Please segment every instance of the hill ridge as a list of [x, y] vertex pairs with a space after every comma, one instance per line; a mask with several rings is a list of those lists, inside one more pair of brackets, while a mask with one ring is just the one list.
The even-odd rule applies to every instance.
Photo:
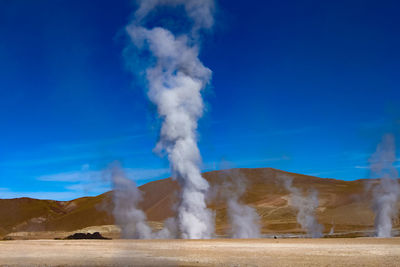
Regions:
[[[321, 178], [309, 175], [293, 173], [271, 168], [235, 168], [202, 173], [212, 186], [221, 182], [228, 176], [242, 179], [248, 187], [242, 197], [242, 201], [255, 208], [262, 218], [262, 230], [263, 234], [274, 233], [303, 233], [296, 221], [296, 211], [288, 205], [289, 194], [278, 179], [282, 174], [293, 178], [293, 185], [302, 190], [307, 191], [312, 188], [318, 191], [320, 205], [317, 210], [317, 219], [324, 227], [327, 233], [333, 226], [337, 232], [373, 230], [374, 216], [370, 208], [370, 196], [364, 192], [366, 178], [348, 181], [331, 178]], [[20, 231], [71, 231], [91, 226], [108, 225], [114, 224], [113, 213], [112, 190], [93, 197], [83, 197], [67, 201], [43, 200], [25, 197], [10, 199], [0, 199], [0, 235]], [[173, 207], [177, 201], [176, 193], [179, 189], [178, 183], [170, 178], [165, 178], [147, 183], [138, 187], [143, 193], [143, 201], [139, 204], [146, 214], [149, 221], [161, 222], [165, 219], [175, 215], [175, 211]], [[216, 229], [219, 234], [225, 233], [229, 227], [226, 214], [226, 204], [212, 201], [208, 205], [216, 212]], [[395, 220], [395, 227], [399, 226], [399, 220]]]

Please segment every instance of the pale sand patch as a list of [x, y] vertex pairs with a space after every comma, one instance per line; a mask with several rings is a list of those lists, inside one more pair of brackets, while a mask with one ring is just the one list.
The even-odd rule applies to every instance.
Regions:
[[53, 240], [24, 240], [0, 242], [0, 266], [169, 266], [299, 266], [400, 266], [400, 238], [385, 239], [369, 238], [360, 238], [346, 239], [268, 239], [240, 240], [225, 239], [205, 240]]

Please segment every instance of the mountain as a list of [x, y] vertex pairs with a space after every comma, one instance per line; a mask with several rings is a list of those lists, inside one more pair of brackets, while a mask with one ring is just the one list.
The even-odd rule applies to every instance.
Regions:
[[[228, 186], [234, 184], [234, 188], [239, 191], [245, 188], [241, 201], [250, 205], [256, 209], [262, 220], [262, 232], [266, 234], [303, 233], [296, 220], [296, 212], [288, 203], [290, 195], [283, 185], [282, 177], [291, 177], [294, 186], [305, 192], [316, 189], [319, 199], [319, 205], [317, 211], [317, 219], [324, 227], [324, 232], [329, 232], [333, 228], [335, 233], [343, 233], [373, 230], [374, 215], [371, 210], [371, 195], [364, 192], [368, 183], [377, 183], [374, 179], [347, 181], [316, 177], [286, 172], [269, 168], [257, 168], [255, 169], [235, 169], [207, 172], [202, 175], [210, 182], [211, 187], [208, 206], [216, 212], [216, 233], [222, 235], [229, 230], [225, 201], [221, 197]], [[40, 200], [27, 198], [9, 199], [0, 199], [0, 237], [12, 232], [63, 231], [72, 231], [90, 226], [111, 225], [115, 223], [112, 214], [113, 206], [111, 191], [95, 197], [84, 197], [69, 201]], [[149, 221], [160, 222], [169, 217], [174, 216], [174, 206], [176, 206], [179, 187], [176, 181], [169, 178], [151, 182], [139, 187], [144, 196], [140, 206], [147, 215]], [[400, 227], [400, 220], [396, 219], [394, 226]]]

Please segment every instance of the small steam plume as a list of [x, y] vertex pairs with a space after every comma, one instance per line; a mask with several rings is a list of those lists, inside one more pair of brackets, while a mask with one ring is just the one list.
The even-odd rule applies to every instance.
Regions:
[[332, 224], [332, 225], [328, 234], [329, 235], [333, 235], [334, 233], [335, 228], [335, 224], [333, 220], [331, 224]]
[[[125, 28], [134, 47], [145, 54], [151, 54], [153, 63], [146, 69], [146, 77], [148, 89], [148, 97], [157, 107], [158, 113], [162, 120], [160, 138], [155, 148], [158, 153], [166, 152], [170, 163], [173, 177], [177, 179], [181, 187], [181, 195], [177, 218], [182, 238], [198, 239], [203, 238], [211, 238], [214, 233], [214, 214], [206, 206], [205, 196], [210, 184], [201, 175], [200, 168], [201, 158], [197, 143], [197, 134], [198, 120], [202, 117], [204, 106], [201, 92], [211, 79], [211, 70], [205, 67], [198, 58], [200, 43], [198, 38], [201, 30], [212, 28], [213, 20], [214, 1], [210, 0], [138, 0], [139, 7], [135, 14], [134, 21]], [[183, 7], [189, 19], [192, 23], [192, 27], [187, 33], [176, 35], [166, 28], [161, 27], [145, 28], [146, 17], [159, 6]]]
[[330, 228], [329, 235], [333, 235], [334, 233], [334, 226], [333, 226]]
[[376, 151], [369, 160], [372, 174], [381, 177], [379, 183], [373, 187], [373, 203], [372, 207], [375, 214], [375, 231], [377, 237], [391, 237], [392, 225], [392, 221], [397, 215], [397, 202], [399, 198], [400, 191], [399, 184], [397, 180], [398, 176], [398, 172], [393, 164], [396, 160], [395, 145], [395, 139], [393, 135], [389, 134], [383, 136], [381, 143], [377, 147]]
[[255, 209], [238, 201], [237, 197], [229, 199], [227, 204], [228, 206], [228, 214], [230, 221], [232, 229], [231, 230], [232, 234], [232, 238], [260, 238], [260, 218]]
[[232, 238], [260, 238], [260, 218], [255, 209], [243, 203], [240, 199], [246, 190], [246, 185], [245, 180], [237, 170], [232, 169], [230, 170], [226, 170], [222, 172], [220, 183], [216, 185], [213, 185], [211, 192], [214, 196], [218, 196], [219, 199], [227, 203], [227, 211], [230, 224], [231, 225], [230, 234]]
[[123, 238], [140, 239], [144, 239], [161, 238], [159, 239], [173, 238], [176, 236], [177, 230], [175, 226], [176, 224], [172, 218], [166, 220], [163, 229], [154, 233], [151, 228], [147, 223], [147, 219], [146, 215], [138, 206], [138, 205], [142, 199], [142, 193], [137, 187], [134, 181], [128, 179], [122, 169], [117, 164], [111, 168], [111, 178], [113, 189], [113, 196], [114, 208], [113, 213], [116, 223], [121, 229], [121, 235]]
[[134, 182], [126, 177], [122, 170], [118, 167], [114, 166], [111, 171], [114, 207], [113, 214], [117, 225], [119, 225], [121, 229], [121, 233], [122, 237], [127, 238], [144, 239], [151, 238], [151, 229], [148, 225], [146, 216], [144, 212], [137, 207], [142, 198], [142, 194]]
[[293, 207], [297, 210], [297, 221], [301, 226], [307, 233], [307, 234], [313, 238], [319, 238], [323, 236], [322, 232], [323, 226], [317, 222], [315, 213], [318, 206], [318, 191], [312, 190], [308, 196], [304, 195], [299, 188], [293, 186], [293, 178], [288, 176], [282, 176], [280, 177], [283, 182], [285, 187], [290, 193], [289, 205]]

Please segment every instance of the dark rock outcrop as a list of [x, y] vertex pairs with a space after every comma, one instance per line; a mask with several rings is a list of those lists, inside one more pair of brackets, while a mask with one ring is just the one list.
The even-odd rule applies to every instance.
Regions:
[[102, 236], [99, 232], [96, 232], [92, 234], [90, 233], [76, 233], [65, 238], [66, 239], [74, 240], [77, 239], [109, 239]]

